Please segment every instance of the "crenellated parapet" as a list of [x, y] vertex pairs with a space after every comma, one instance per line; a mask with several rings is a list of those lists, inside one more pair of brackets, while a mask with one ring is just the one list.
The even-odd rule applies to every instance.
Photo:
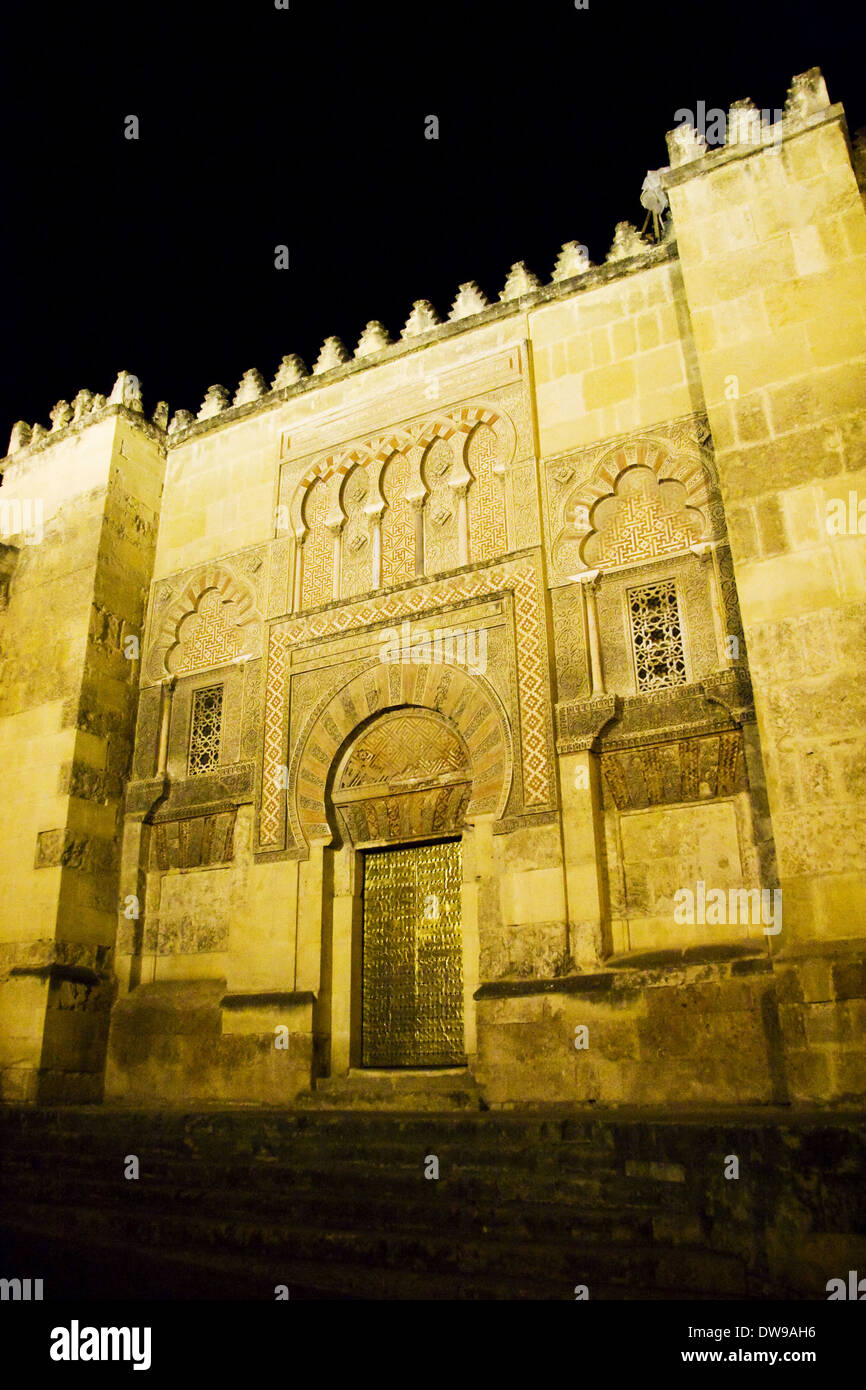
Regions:
[[[793, 78], [783, 111], [761, 111], [749, 100], [734, 101], [727, 112], [701, 109], [694, 121], [684, 120], [666, 135], [669, 164], [646, 175], [639, 201], [654, 219], [655, 234], [651, 239], [626, 220], [619, 222], [603, 265], [594, 266], [586, 246], [574, 240], [563, 243], [546, 284], [522, 261], [512, 263], [497, 301], [492, 302], [474, 280], [461, 283], [445, 322], [429, 299], [416, 299], [396, 341], [382, 321], [371, 319], [361, 333], [353, 354], [336, 335], [324, 339], [311, 372], [297, 353], [283, 356], [269, 387], [264, 376], [255, 367], [244, 372], [234, 393], [220, 384], [209, 387], [197, 411], [176, 410], [170, 418], [167, 404], [160, 400], [151, 418], [154, 425], [174, 441], [187, 430], [204, 428], [237, 410], [247, 411], [291, 391], [306, 390], [317, 383], [313, 379], [365, 368], [383, 355], [389, 358], [416, 345], [418, 340], [432, 341], [474, 325], [481, 320], [542, 302], [555, 295], [617, 275], [630, 274], [650, 257], [666, 258], [676, 254], [672, 221], [659, 222], [667, 209], [666, 189], [684, 167], [711, 156], [729, 159], [749, 149], [771, 145], [806, 128], [830, 108], [827, 89], [819, 68], [814, 68]], [[72, 426], [81, 426], [109, 407], [121, 406], [141, 416], [144, 411], [139, 378], [121, 371], [108, 398], [83, 389], [69, 401], [60, 399], [50, 412], [51, 428], [18, 420], [12, 429], [9, 454], [34, 446]]]
[[666, 137], [670, 164], [665, 173], [722, 151], [729, 154], [739, 149], [753, 149], [780, 144], [785, 137], [797, 133], [812, 120], [830, 107], [826, 84], [819, 68], [813, 68], [793, 78], [783, 111], [760, 110], [748, 99], [733, 102], [726, 113], [714, 110], [702, 113], [703, 129], [697, 129], [694, 122], [682, 121]]
[[[144, 409], [140, 379], [133, 374], [123, 370], [118, 373], [109, 396], [82, 387], [70, 401], [65, 399], [58, 400], [49, 412], [50, 430], [39, 422], [32, 424], [18, 420], [12, 427], [8, 450], [10, 456], [26, 448], [32, 448], [71, 428], [83, 427], [103, 417], [106, 412], [119, 407], [143, 417]], [[151, 423], [164, 432], [168, 428], [169, 407], [164, 400], [156, 404]]]

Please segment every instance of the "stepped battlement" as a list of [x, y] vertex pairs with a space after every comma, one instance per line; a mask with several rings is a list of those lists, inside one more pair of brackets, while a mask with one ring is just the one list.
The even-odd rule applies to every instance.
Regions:
[[[236, 418], [239, 411], [273, 405], [294, 394], [512, 313], [520, 312], [566, 294], [592, 289], [609, 278], [628, 275], [659, 258], [676, 255], [675, 230], [670, 218], [660, 221], [668, 207], [665, 189], [687, 178], [757, 149], [773, 148], [828, 118], [841, 115], [841, 107], [831, 107], [821, 69], [815, 68], [793, 78], [783, 111], [761, 111], [749, 100], [733, 102], [728, 110], [689, 112], [666, 136], [670, 165], [648, 173], [640, 199], [657, 231], [648, 235], [626, 220], [618, 223], [603, 265], [593, 265], [587, 246], [575, 241], [564, 242], [546, 284], [522, 260], [512, 264], [496, 302], [491, 302], [474, 279], [461, 284], [445, 320], [428, 299], [416, 300], [396, 342], [380, 320], [368, 321], [352, 354], [338, 336], [327, 336], [310, 371], [299, 355], [288, 353], [281, 360], [270, 384], [256, 367], [244, 371], [234, 393], [221, 384], [210, 385], [197, 412], [178, 407], [170, 419], [167, 401], [159, 400], [148, 419], [166, 436], [168, 447], [193, 431], [199, 433]], [[59, 400], [49, 413], [51, 427], [17, 420], [12, 429], [7, 457], [41, 446], [73, 429], [95, 422], [113, 407], [122, 406], [146, 419], [141, 384], [137, 376], [121, 370], [108, 397], [83, 388], [70, 400]]]

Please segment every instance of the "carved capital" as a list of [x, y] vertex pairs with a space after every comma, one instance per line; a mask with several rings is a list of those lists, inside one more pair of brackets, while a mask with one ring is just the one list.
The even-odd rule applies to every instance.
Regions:
[[617, 718], [621, 711], [621, 698], [612, 694], [601, 694], [586, 700], [558, 704], [556, 710], [558, 733], [557, 748], [560, 753], [593, 750], [601, 733], [613, 719]]
[[576, 581], [583, 585], [587, 594], [595, 595], [599, 590], [601, 579], [601, 570], [596, 569], [585, 571], [573, 577]]

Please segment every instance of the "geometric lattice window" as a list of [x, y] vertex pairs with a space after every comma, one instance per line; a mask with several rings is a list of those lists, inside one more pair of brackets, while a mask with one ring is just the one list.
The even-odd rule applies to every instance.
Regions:
[[217, 686], [196, 690], [193, 695], [192, 715], [188, 767], [189, 775], [193, 776], [209, 772], [218, 765], [219, 761], [223, 698], [223, 686]]
[[675, 580], [669, 579], [627, 591], [638, 691], [652, 691], [667, 687], [684, 685], [688, 682], [682, 631], [677, 600]]

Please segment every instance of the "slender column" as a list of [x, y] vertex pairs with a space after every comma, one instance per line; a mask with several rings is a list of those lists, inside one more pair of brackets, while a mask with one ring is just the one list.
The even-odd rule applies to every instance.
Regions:
[[468, 481], [461, 480], [450, 484], [454, 490], [457, 497], [458, 513], [458, 530], [459, 564], [464, 565], [469, 563], [468, 505], [467, 501]]
[[334, 538], [333, 553], [333, 569], [332, 598], [338, 601], [341, 597], [342, 551], [343, 540], [344, 520], [340, 518], [339, 522], [326, 522], [326, 528]]
[[728, 653], [725, 626], [723, 592], [716, 544], [711, 542], [702, 542], [691, 547], [693, 553], [697, 555], [708, 571], [710, 599], [719, 665], [721, 669], [729, 669], [733, 663]]
[[294, 554], [294, 576], [292, 606], [292, 611], [296, 613], [300, 611], [302, 605], [304, 550], [305, 533], [296, 534]]
[[425, 572], [424, 539], [424, 510], [425, 494], [408, 494], [407, 499], [412, 507], [415, 532], [415, 573], [417, 577], [423, 576]]
[[382, 584], [382, 519], [384, 508], [384, 503], [378, 502], [366, 509], [370, 532], [372, 548], [372, 589], [379, 589]]
[[170, 675], [162, 679], [161, 686], [160, 725], [158, 739], [156, 776], [161, 777], [165, 775], [167, 767], [170, 721], [175, 683], [175, 675]]
[[596, 599], [596, 594], [600, 578], [600, 570], [585, 571], [579, 576], [583, 598], [586, 627], [590, 658], [591, 695], [605, 694]]

